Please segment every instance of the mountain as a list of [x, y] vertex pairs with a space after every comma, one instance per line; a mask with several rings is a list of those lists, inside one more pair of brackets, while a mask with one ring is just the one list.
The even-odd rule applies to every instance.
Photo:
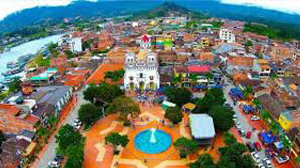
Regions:
[[[173, 13], [186, 13], [191, 11], [204, 13], [210, 16], [241, 20], [261, 22], [266, 23], [277, 22], [277, 25], [283, 24], [287, 24], [291, 27], [300, 27], [300, 16], [298, 15], [287, 14], [281, 12], [254, 7], [223, 4], [213, 0], [207, 1], [195, 1], [173, 0], [172, 3], [165, 3], [161, 1], [152, 0], [148, 1], [140, 0], [131, 1], [125, 0], [118, 0], [114, 1], [100, 1], [96, 2], [82, 1], [76, 1], [67, 6], [51, 7], [37, 7], [21, 11], [8, 16], [0, 22], [0, 32], [6, 32], [15, 30], [45, 20], [62, 20], [63, 18], [80, 16], [87, 17], [94, 16], [111, 17], [121, 15], [132, 14], [139, 17], [152, 16], [152, 17], [159, 16], [167, 16]], [[147, 12], [143, 14], [144, 11], [150, 11], [151, 12]]]

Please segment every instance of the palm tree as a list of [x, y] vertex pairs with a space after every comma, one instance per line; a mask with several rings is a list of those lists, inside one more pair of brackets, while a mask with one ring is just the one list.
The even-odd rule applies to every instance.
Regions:
[[260, 100], [256, 98], [254, 98], [252, 102], [255, 106], [256, 108], [262, 105], [262, 104]]
[[190, 74], [189, 77], [189, 79], [191, 79], [193, 84], [197, 84], [197, 80], [198, 76], [197, 74]]
[[250, 86], [248, 85], [244, 88], [243, 93], [244, 96], [247, 100], [250, 96], [251, 94], [252, 96], [253, 92], [253, 88]]

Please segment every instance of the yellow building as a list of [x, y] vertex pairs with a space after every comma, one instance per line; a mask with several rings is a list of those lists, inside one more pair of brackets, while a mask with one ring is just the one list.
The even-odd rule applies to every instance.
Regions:
[[206, 48], [210, 46], [210, 39], [207, 37], [201, 37], [201, 45]]
[[293, 110], [295, 111], [290, 111], [282, 112], [279, 117], [278, 121], [281, 126], [284, 130], [289, 130], [293, 128], [298, 127], [300, 126], [300, 110]]
[[291, 128], [292, 122], [293, 122], [291, 117], [290, 116], [289, 112], [284, 112], [280, 114], [278, 121], [281, 126], [284, 130], [289, 130]]

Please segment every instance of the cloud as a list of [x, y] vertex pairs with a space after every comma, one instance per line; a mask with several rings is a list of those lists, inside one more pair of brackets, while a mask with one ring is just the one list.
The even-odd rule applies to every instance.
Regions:
[[296, 14], [300, 15], [300, 0], [220, 0], [221, 3], [227, 4], [244, 5], [249, 6], [260, 7], [266, 9], [274, 10], [286, 13], [295, 14]]

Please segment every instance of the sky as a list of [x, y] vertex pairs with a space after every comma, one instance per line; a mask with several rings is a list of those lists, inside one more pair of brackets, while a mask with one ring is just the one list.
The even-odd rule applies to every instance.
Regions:
[[[254, 6], [263, 8], [268, 9], [275, 10], [287, 13], [291, 13], [293, 14], [295, 13], [300, 15], [300, 0], [218, 0], [222, 3], [230, 4], [243, 5]], [[0, 20], [1, 20], [6, 16], [15, 12], [19, 11], [23, 9], [26, 9], [38, 6], [61, 6], [70, 4], [70, 3], [75, 0], [0, 0]], [[99, 1], [97, 0], [86, 0], [89, 1]]]

